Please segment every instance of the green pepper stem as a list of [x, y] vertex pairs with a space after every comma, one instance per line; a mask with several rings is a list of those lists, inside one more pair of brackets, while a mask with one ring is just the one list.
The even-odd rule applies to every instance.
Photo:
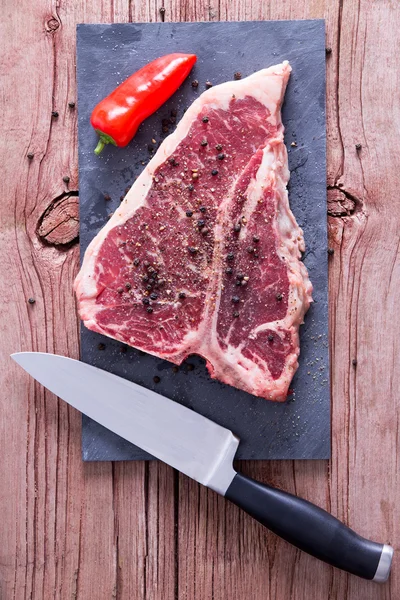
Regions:
[[94, 151], [94, 152], [98, 157], [102, 151], [103, 150], [105, 146], [105, 142], [100, 138], [98, 141], [98, 143]]

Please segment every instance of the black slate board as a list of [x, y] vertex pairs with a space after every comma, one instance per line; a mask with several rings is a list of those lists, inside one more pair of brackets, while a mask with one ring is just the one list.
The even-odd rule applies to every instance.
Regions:
[[[82, 328], [81, 336], [83, 361], [120, 375], [184, 404], [230, 429], [242, 439], [237, 457], [244, 459], [272, 459], [328, 458], [330, 454], [330, 402], [328, 336], [325, 125], [325, 30], [323, 21], [299, 21], [222, 23], [77, 25], [77, 68], [78, 90], [81, 246], [82, 256], [88, 244], [118, 205], [125, 189], [130, 186], [149, 158], [148, 145], [154, 137], [158, 144], [163, 138], [161, 122], [175, 108], [178, 112], [178, 120], [189, 105], [204, 90], [207, 79], [215, 84], [232, 79], [234, 72], [239, 71], [245, 76], [286, 59], [290, 60], [293, 70], [287, 90], [283, 112], [291, 175], [289, 191], [291, 206], [300, 225], [304, 230], [307, 248], [304, 259], [314, 286], [314, 302], [301, 329], [301, 362], [292, 386], [294, 392], [290, 400], [282, 404], [271, 403], [210, 379], [202, 359], [193, 356], [175, 374], [171, 364], [131, 348], [121, 353], [121, 344]], [[97, 137], [89, 123], [90, 113], [97, 102], [134, 71], [160, 55], [176, 51], [196, 53], [198, 60], [193, 73], [169, 102], [143, 124], [132, 143], [123, 150], [108, 146], [99, 159], [93, 153]], [[139, 449], [83, 416], [83, 460], [130, 460], [151, 458]], [[195, 91], [190, 84], [193, 79], [199, 79], [199, 88]], [[104, 193], [111, 195], [112, 201], [104, 201]], [[153, 380], [155, 374], [161, 378], [157, 385]], [[105, 350], [97, 348], [103, 342]]]

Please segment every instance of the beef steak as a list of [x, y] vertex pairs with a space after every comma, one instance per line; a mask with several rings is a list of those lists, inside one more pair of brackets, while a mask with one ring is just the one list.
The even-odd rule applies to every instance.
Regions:
[[289, 64], [284, 62], [243, 79], [215, 86], [203, 93], [186, 112], [174, 133], [167, 138], [127, 194], [120, 207], [88, 247], [75, 286], [80, 316], [88, 328], [178, 364], [191, 354], [203, 355], [212, 377], [266, 399], [282, 401], [286, 398], [288, 388], [298, 364], [299, 346], [298, 330], [311, 300], [312, 287], [305, 267], [300, 259], [304, 246], [303, 235], [290, 209], [286, 187], [289, 176], [280, 109], [290, 72]]

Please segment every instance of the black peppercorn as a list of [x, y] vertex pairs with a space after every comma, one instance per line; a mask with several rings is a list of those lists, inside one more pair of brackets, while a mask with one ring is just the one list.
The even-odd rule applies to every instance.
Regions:
[[190, 246], [191, 247], [188, 247], [189, 252], [193, 255], [197, 253], [198, 249], [194, 247]]
[[203, 219], [199, 219], [197, 222], [197, 226], [200, 228], [204, 227], [205, 225], [205, 221]]
[[154, 376], [153, 379], [154, 383], [159, 383], [161, 380], [159, 376]]
[[237, 296], [233, 296], [232, 298], [232, 302], [235, 304], [239, 303], [240, 302], [240, 298]]
[[253, 236], [253, 241], [254, 243], [258, 243], [260, 240], [260, 238], [256, 235]]
[[236, 275], [236, 278], [240, 281], [244, 279], [244, 274], [240, 273]]
[[283, 295], [281, 293], [277, 293], [279, 294], [276, 294], [276, 297], [277, 301], [281, 301], [283, 299]]
[[63, 180], [65, 183], [69, 183], [70, 182], [70, 178], [69, 176], [65, 176], [64, 175]]
[[332, 248], [328, 248], [327, 253], [328, 251], [328, 255], [332, 256], [334, 253], [334, 249]]
[[30, 151], [27, 155], [27, 157], [30, 161], [31, 160], [34, 158], [34, 154], [31, 152]]
[[332, 48], [330, 47], [326, 47], [325, 51], [326, 53], [326, 55], [330, 55], [332, 52]]
[[247, 251], [249, 254], [254, 252], [254, 248], [250, 246], [248, 248], [247, 246]]
[[135, 258], [133, 262], [133, 264], [135, 267], [139, 266], [140, 262], [139, 258]]
[[361, 143], [357, 143], [355, 146], [355, 147], [357, 151], [361, 150], [362, 146], [362, 145]]
[[227, 253], [226, 259], [227, 261], [231, 261], [234, 260], [234, 255], [233, 253], [229, 253], [228, 255]]
[[241, 76], [241, 72], [235, 72], [234, 75], [234, 79], [236, 80], [240, 80], [242, 75]]
[[106, 346], [105, 345], [104, 343], [99, 343], [98, 346], [98, 350], [104, 350]]
[[236, 311], [233, 313], [233, 317], [238, 318], [239, 317], [239, 313], [240, 312]]
[[189, 210], [186, 211], [186, 216], [190, 218], [191, 217], [193, 216], [193, 211]]
[[208, 144], [207, 140], [203, 139], [201, 142], [201, 146], [205, 147], [205, 146], [209, 145]]
[[179, 292], [178, 296], [180, 300], [181, 299], [185, 299], [186, 297], [186, 293], [184, 292]]
[[34, 302], [36, 302], [34, 298], [31, 297], [28, 299], [28, 303], [32, 305], [36, 303]]
[[125, 285], [125, 287], [128, 291], [129, 290], [131, 289], [131, 285], [128, 281]]
[[207, 123], [209, 122], [209, 118], [206, 116], [205, 115], [202, 119], [203, 123]]
[[75, 108], [75, 102], [71, 101], [68, 103], [68, 107], [72, 109]]
[[206, 211], [206, 207], [202, 206], [200, 206], [199, 210], [201, 213], [205, 213]]
[[57, 117], [58, 119], [59, 113], [56, 111], [52, 111], [51, 116], [52, 114], [52, 117], [56, 119]]
[[143, 297], [145, 298], [142, 298], [142, 303], [145, 305], [149, 305], [150, 303], [149, 299], [147, 297]]
[[217, 169], [213, 169], [211, 172], [211, 175], [214, 176], [218, 175], [218, 171]]
[[275, 339], [274, 338], [273, 334], [269, 333], [271, 334], [268, 334], [268, 341], [271, 342]]
[[153, 300], [157, 300], [158, 298], [158, 294], [154, 292], [150, 294], [150, 299]]
[[190, 192], [194, 190], [194, 186], [193, 184], [189, 184], [188, 187], [188, 189]]
[[223, 160], [225, 158], [225, 154], [223, 153], [221, 153], [217, 155], [217, 159], [219, 160]]
[[232, 275], [233, 271], [234, 270], [230, 267], [228, 267], [225, 271], [226, 274], [228, 275]]
[[223, 147], [221, 144], [217, 144], [215, 147], [215, 148], [217, 151], [221, 151]]
[[153, 308], [150, 306], [148, 306], [146, 310], [148, 311], [146, 312], [150, 314], [153, 313]]
[[206, 81], [205, 85], [207, 89], [211, 88], [213, 85], [210, 81]]
[[196, 88], [194, 89], [198, 88], [199, 83], [198, 80], [193, 80], [191, 84], [193, 88]]
[[234, 229], [235, 232], [237, 233], [241, 231], [241, 225], [242, 224], [239, 223], [235, 224]]

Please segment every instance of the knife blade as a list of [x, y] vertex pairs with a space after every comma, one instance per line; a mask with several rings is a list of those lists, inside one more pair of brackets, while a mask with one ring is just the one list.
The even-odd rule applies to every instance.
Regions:
[[65, 357], [44, 353], [22, 352], [10, 355], [20, 366], [46, 388], [97, 422], [204, 485], [226, 497], [275, 533], [302, 550], [336, 567], [364, 578], [380, 582], [386, 581], [390, 573], [393, 551], [389, 545], [377, 543], [363, 538], [324, 510], [303, 499], [246, 477], [234, 470], [233, 461], [240, 440], [232, 432], [191, 410], [150, 390], [90, 365]]
[[203, 417], [195, 412], [148, 389], [85, 363], [61, 356], [43, 353], [19, 353], [11, 356], [15, 361], [40, 383], [52, 392], [97, 422], [166, 463], [199, 482], [224, 495], [234, 477], [233, 459], [240, 441], [230, 431]]

